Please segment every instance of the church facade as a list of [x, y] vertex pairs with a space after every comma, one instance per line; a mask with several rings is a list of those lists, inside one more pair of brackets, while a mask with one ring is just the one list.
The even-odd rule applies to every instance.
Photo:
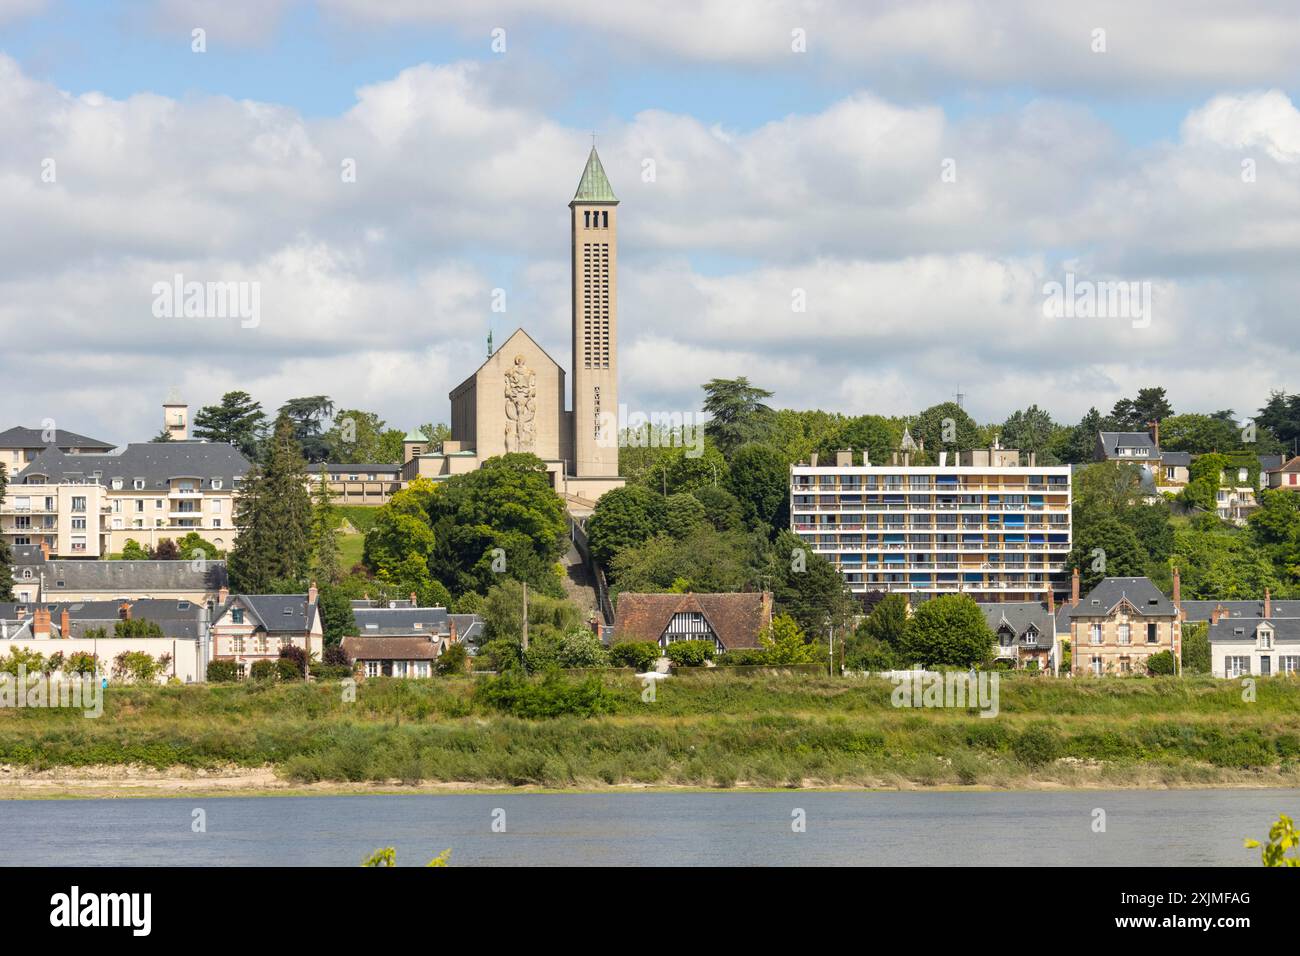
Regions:
[[435, 450], [409, 440], [403, 478], [426, 477], [436, 479], [477, 469], [486, 459], [512, 452], [529, 452], [544, 460], [557, 492], [564, 496], [572, 511], [585, 512], [607, 491], [625, 484], [618, 474], [617, 271], [618, 203], [593, 145], [571, 206], [572, 335], [572, 402], [566, 407], [566, 371], [522, 329], [518, 329], [470, 376], [451, 391], [451, 438]]

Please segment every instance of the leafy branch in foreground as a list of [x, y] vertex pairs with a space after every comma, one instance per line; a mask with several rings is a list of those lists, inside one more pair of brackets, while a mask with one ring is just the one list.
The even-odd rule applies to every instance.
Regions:
[[1281, 814], [1276, 822], [1271, 825], [1268, 835], [1269, 839], [1268, 844], [1261, 844], [1258, 840], [1247, 839], [1243, 842], [1246, 848], [1261, 847], [1261, 861], [1265, 867], [1300, 867], [1300, 856], [1286, 856], [1286, 850], [1300, 847], [1300, 831], [1289, 816]]
[[[392, 846], [378, 849], [360, 865], [364, 868], [373, 868], [392, 867], [396, 866], [395, 855], [395, 850]], [[425, 867], [447, 867], [451, 851], [449, 847], [429, 862]]]

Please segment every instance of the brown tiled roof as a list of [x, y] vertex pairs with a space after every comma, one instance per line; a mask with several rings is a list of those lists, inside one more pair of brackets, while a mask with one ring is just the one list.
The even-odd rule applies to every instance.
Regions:
[[435, 660], [439, 654], [440, 642], [431, 641], [428, 637], [417, 636], [409, 637], [387, 637], [345, 636], [340, 644], [350, 660]]
[[618, 595], [613, 641], [657, 641], [669, 625], [674, 614], [685, 612], [701, 612], [726, 650], [760, 647], [760, 633], [770, 624], [772, 616], [772, 596], [770, 592], [757, 592], [706, 594], [658, 594], [629, 592]]

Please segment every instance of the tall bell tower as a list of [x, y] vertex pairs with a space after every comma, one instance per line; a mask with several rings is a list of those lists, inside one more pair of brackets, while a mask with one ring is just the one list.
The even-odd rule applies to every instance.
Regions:
[[572, 329], [573, 449], [572, 474], [577, 477], [613, 477], [618, 475], [617, 308], [617, 201], [593, 143], [576, 195], [571, 202], [572, 268]]

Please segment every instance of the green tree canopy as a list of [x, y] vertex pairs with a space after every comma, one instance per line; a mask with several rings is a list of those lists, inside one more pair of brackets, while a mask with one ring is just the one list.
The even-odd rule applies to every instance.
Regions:
[[964, 667], [984, 664], [991, 658], [995, 637], [978, 605], [967, 594], [952, 594], [934, 597], [920, 604], [906, 626], [901, 653], [906, 661], [928, 667]]
[[201, 407], [194, 417], [194, 436], [208, 441], [229, 443], [237, 447], [245, 457], [252, 461], [257, 460], [266, 417], [259, 404], [244, 390], [226, 392], [218, 405]]
[[707, 435], [725, 455], [746, 442], [763, 441], [773, 426], [773, 410], [763, 402], [772, 396], [771, 392], [751, 384], [745, 376], [732, 379], [712, 379], [702, 387], [705, 393], [704, 410], [710, 417], [705, 427]]
[[235, 519], [239, 534], [229, 555], [228, 568], [233, 590], [245, 593], [270, 593], [275, 581], [304, 581], [309, 568], [311, 503], [307, 487], [306, 466], [294, 435], [293, 423], [282, 415], [269, 442], [263, 464], [255, 464], [246, 475], [237, 494]]

